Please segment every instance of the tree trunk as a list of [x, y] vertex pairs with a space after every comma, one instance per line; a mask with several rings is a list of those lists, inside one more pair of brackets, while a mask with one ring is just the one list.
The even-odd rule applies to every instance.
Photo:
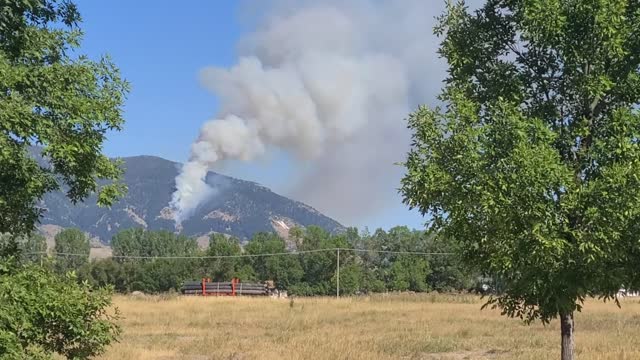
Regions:
[[574, 360], [574, 321], [573, 312], [566, 314], [560, 314], [561, 328], [561, 360]]

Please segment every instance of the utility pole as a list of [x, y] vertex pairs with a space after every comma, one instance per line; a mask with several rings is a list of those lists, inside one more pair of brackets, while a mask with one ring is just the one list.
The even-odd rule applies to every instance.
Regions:
[[340, 277], [340, 248], [337, 248], [337, 265], [336, 292], [336, 298], [339, 299], [340, 293], [339, 287]]

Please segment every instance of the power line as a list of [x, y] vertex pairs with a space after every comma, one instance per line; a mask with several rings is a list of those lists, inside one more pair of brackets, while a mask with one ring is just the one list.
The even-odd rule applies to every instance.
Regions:
[[[311, 250], [291, 252], [272, 253], [254, 254], [221, 255], [203, 256], [155, 256], [133, 255], [115, 255], [109, 256], [110, 258], [127, 259], [210, 259], [233, 258], [261, 257], [287, 255], [293, 255], [311, 253], [329, 251], [335, 251], [335, 249], [319, 249], [315, 250]], [[39, 254], [43, 255], [62, 256], [77, 256], [88, 257], [88, 254], [53, 252], [50, 253], [46, 252], [33, 252], [31, 253], [25, 253], [25, 255], [35, 255]]]
[[[155, 256], [133, 255], [112, 255], [111, 258], [120, 259], [214, 259], [237, 258], [266, 257], [288, 255], [298, 255], [311, 253], [326, 252], [348, 251], [357, 252], [369, 252], [387, 254], [394, 254], [417, 255], [425, 256], [436, 255], [454, 255], [454, 253], [444, 252], [422, 252], [400, 251], [376, 250], [341, 248], [325, 248], [327, 249], [304, 250], [298, 251], [274, 253], [252, 254], [222, 255], [188, 256]], [[41, 255], [64, 256], [74, 256], [87, 257], [89, 254], [57, 252], [29, 252], [24, 255]]]
[[341, 251], [367, 252], [381, 253], [388, 254], [398, 254], [421, 255], [454, 255], [454, 253], [448, 252], [425, 252], [403, 251], [396, 251], [380, 250], [358, 249], [350, 249], [340, 248]]

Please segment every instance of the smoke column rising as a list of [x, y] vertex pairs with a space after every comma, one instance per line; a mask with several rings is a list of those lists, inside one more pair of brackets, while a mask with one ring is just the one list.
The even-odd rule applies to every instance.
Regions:
[[239, 61], [230, 68], [205, 68], [200, 75], [201, 82], [219, 98], [221, 107], [217, 117], [205, 123], [191, 149], [191, 156], [176, 179], [177, 188], [172, 200], [176, 222], [181, 223], [203, 201], [216, 192], [205, 181], [207, 171], [223, 160], [251, 161], [260, 157], [273, 148], [280, 148], [292, 154], [301, 165], [299, 177], [288, 194], [342, 221], [353, 221], [376, 212], [398, 198], [396, 191], [403, 170], [393, 162], [402, 161], [409, 144], [409, 135], [403, 120], [416, 104], [433, 101], [444, 73], [442, 65], [436, 58], [437, 41], [432, 35], [434, 16], [442, 12], [442, 3], [435, 9], [431, 1], [372, 1], [285, 1], [268, 4], [255, 32], [244, 38], [239, 45]]

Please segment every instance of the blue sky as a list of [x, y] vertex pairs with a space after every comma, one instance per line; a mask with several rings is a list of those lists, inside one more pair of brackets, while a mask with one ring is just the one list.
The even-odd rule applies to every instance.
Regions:
[[[198, 71], [207, 66], [230, 66], [236, 62], [236, 44], [242, 34], [252, 30], [251, 26], [240, 21], [240, 7], [237, 1], [196, 1], [180, 3], [164, 1], [131, 1], [117, 0], [103, 1], [77, 0], [84, 22], [81, 27], [85, 33], [81, 51], [94, 58], [104, 54], [109, 54], [132, 86], [125, 108], [126, 123], [123, 132], [110, 134], [104, 150], [110, 156], [154, 155], [183, 163], [189, 155], [189, 148], [203, 122], [215, 116], [218, 104], [214, 95], [204, 89], [198, 81]], [[232, 165], [223, 172], [229, 175], [261, 183], [277, 192], [284, 192], [287, 178], [291, 174], [292, 168], [286, 156], [276, 154], [266, 161]], [[373, 229], [379, 227], [388, 228], [397, 224], [421, 229], [423, 220], [417, 213], [409, 211], [399, 202], [378, 214], [351, 225]]]

